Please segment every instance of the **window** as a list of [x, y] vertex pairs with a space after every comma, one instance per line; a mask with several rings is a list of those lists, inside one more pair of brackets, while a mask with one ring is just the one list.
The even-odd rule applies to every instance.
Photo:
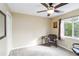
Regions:
[[75, 22], [74, 25], [74, 36], [79, 37], [79, 22]]
[[62, 20], [61, 23], [61, 37], [64, 38], [66, 37], [79, 39], [79, 17], [77, 16], [78, 17], [74, 17]]
[[64, 24], [64, 35], [67, 36], [72, 36], [72, 23], [68, 23], [66, 21]]

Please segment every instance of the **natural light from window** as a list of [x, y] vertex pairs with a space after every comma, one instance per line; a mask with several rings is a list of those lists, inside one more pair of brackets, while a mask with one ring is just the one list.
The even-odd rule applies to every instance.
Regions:
[[61, 38], [66, 38], [79, 39], [79, 16], [74, 17], [65, 19], [63, 19], [61, 21]]

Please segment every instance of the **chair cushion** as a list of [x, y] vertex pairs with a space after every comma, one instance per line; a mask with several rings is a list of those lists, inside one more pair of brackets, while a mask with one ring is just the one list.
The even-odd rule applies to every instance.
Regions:
[[79, 48], [73, 48], [74, 51], [79, 54]]

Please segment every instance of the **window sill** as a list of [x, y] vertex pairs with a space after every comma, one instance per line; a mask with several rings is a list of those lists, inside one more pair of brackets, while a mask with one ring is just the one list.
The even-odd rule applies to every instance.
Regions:
[[75, 37], [64, 36], [64, 37], [61, 38], [64, 39], [68, 39], [79, 40], [79, 38]]

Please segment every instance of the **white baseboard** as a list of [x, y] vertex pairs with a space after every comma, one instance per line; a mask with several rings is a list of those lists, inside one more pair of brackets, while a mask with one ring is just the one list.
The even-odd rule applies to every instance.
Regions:
[[63, 48], [69, 51], [73, 52], [71, 47], [71, 49], [70, 49], [64, 46], [60, 45], [58, 45], [58, 46]]

